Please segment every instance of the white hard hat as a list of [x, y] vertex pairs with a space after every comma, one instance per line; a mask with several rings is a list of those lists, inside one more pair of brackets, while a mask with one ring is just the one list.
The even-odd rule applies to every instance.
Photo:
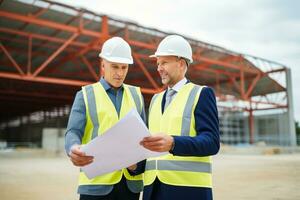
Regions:
[[150, 57], [169, 56], [176, 56], [181, 57], [186, 59], [191, 63], [193, 62], [192, 55], [192, 49], [188, 41], [181, 36], [177, 35], [170, 35], [166, 37], [160, 42], [160, 43], [155, 54], [150, 56]]
[[113, 37], [104, 42], [104, 43], [102, 47], [101, 53], [99, 54], [99, 58], [100, 57], [107, 60], [111, 62], [121, 63], [128, 64], [133, 64], [133, 59], [131, 53], [131, 49], [128, 43], [123, 39], [119, 37]]

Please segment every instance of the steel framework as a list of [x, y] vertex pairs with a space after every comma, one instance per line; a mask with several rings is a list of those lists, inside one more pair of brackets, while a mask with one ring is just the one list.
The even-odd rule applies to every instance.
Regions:
[[[132, 84], [141, 86], [147, 102], [149, 102], [151, 95], [163, 89], [156, 69], [155, 61], [147, 56], [154, 52], [160, 40], [170, 33], [142, 26], [132, 22], [125, 21], [55, 2], [44, 0], [22, 1], [1, 0], [0, 5], [0, 83], [1, 121], [39, 110], [43, 110], [72, 103], [75, 91], [82, 86], [97, 81], [101, 75], [99, 68], [99, 60], [97, 56], [103, 42], [113, 36], [121, 36], [131, 45], [133, 50], [134, 64], [130, 69], [126, 82]], [[253, 112], [257, 110], [284, 109], [288, 108], [286, 81], [283, 77], [286, 72], [286, 67], [282, 64], [251, 56], [233, 52], [217, 46], [186, 37], [192, 45], [194, 62], [189, 68], [187, 76], [192, 82], [213, 87], [217, 95], [220, 108], [233, 110], [240, 109], [249, 112], [250, 135], [252, 139], [253, 127]]]

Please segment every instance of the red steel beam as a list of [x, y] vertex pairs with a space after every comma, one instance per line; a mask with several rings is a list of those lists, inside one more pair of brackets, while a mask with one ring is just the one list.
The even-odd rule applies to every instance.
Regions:
[[[68, 20], [65, 24], [68, 25], [74, 21], [81, 16], [76, 15], [78, 16], [75, 16]], [[34, 50], [37, 51], [38, 51], [39, 48], [44, 47], [47, 43], [51, 42], [49, 40], [45, 40], [37, 49]], [[50, 35], [49, 36], [53, 38], [58, 35], [61, 31], [62, 30], [56, 30], [55, 32]]]
[[[50, 6], [50, 3], [48, 6], [44, 8], [40, 8], [39, 10], [34, 13], [29, 13], [28, 16], [30, 16], [34, 18], [36, 18], [41, 15], [48, 10], [49, 10]], [[20, 28], [19, 29], [19, 30], [23, 30], [31, 23], [26, 22], [28, 23], [26, 23]]]
[[147, 59], [152, 62], [155, 63], [156, 66], [156, 60], [152, 58], [149, 57], [149, 55], [139, 54], [140, 53], [135, 53], [136, 56], [143, 59]]
[[[42, 8], [37, 11], [36, 12], [32, 14], [33, 13], [29, 13], [28, 16], [31, 16], [35, 18], [42, 14], [49, 9], [50, 5], [49, 4], [47, 8]], [[24, 23], [22, 27], [18, 28], [18, 30], [22, 31], [31, 23], [25, 22], [27, 23]], [[16, 36], [11, 39], [13, 40], [17, 37]]]
[[[0, 27], [0, 32], [2, 32], [12, 34], [17, 34], [26, 37], [30, 37], [42, 40], [44, 40], [59, 43], [64, 43], [68, 40], [65, 39], [57, 38], [49, 36], [38, 34], [22, 31], [15, 30], [7, 28], [4, 28]], [[74, 41], [69, 44], [78, 47], [85, 47], [86, 45], [86, 43], [78, 42]]]
[[101, 35], [104, 40], [106, 40], [109, 36], [109, 28], [108, 21], [108, 17], [104, 15], [103, 17], [102, 15], [102, 24], [101, 22], [102, 35]]
[[[30, 54], [27, 50], [27, 52], [23, 50], [22, 50], [19, 48], [6, 47], [6, 49], [10, 52], [15, 52], [21, 54]], [[31, 53], [31, 57], [38, 57], [36, 56], [43, 57], [47, 57], [50, 55], [44, 52], [40, 51], [41, 52], [37, 52]], [[3, 61], [0, 61], [3, 65], [5, 63], [6, 65], [10, 65], [11, 63], [10, 61], [4, 62], [6, 61], [1, 60]], [[26, 63], [27, 63], [26, 65], [28, 66], [28, 61], [30, 60], [27, 60]]]
[[[14, 39], [10, 37], [2, 36], [0, 36], [0, 41], [3, 40], [1, 41], [5, 42], [3, 41], [12, 42], [28, 46], [28, 41], [31, 37], [33, 39], [35, 38], [30, 36], [27, 38], [20, 39], [18, 38]], [[55, 43], [50, 43], [43, 45], [46, 48], [37, 51], [32, 52], [32, 56], [37, 55], [49, 56], [49, 53], [42, 53], [40, 52], [45, 52], [45, 49], [47, 50], [50, 49], [57, 49], [57, 44]], [[17, 48], [12, 47], [8, 45], [6, 45], [6, 49], [9, 50], [14, 50], [14, 51], [26, 53], [23, 49]], [[68, 52], [72, 53], [77, 52], [78, 47], [70, 47], [71, 43], [68, 48], [63, 51], [70, 53]], [[37, 45], [33, 45], [32, 43], [32, 49], [36, 49], [40, 47]]]
[[27, 65], [27, 75], [31, 74], [31, 69], [32, 65], [31, 60], [32, 62], [32, 37], [29, 37], [28, 42], [28, 50]]
[[261, 77], [261, 74], [257, 74], [255, 78], [252, 82], [245, 95], [248, 100], [250, 98], [250, 94], [251, 94], [254, 88]]
[[142, 93], [149, 94], [155, 94], [160, 92], [164, 90], [162, 89], [164, 88], [156, 89], [142, 88], [144, 87], [141, 88]]
[[[216, 74], [222, 74], [232, 77], [239, 77], [240, 75], [238, 73], [234, 72], [230, 72], [223, 70], [218, 69], [206, 68], [202, 68], [201, 65], [192, 65], [189, 67], [194, 68], [197, 70], [200, 70], [212, 72]], [[192, 70], [194, 69], [190, 69], [188, 70]]]
[[245, 95], [245, 84], [244, 73], [243, 69], [240, 69], [240, 93], [243, 100], [246, 100], [247, 98]]
[[[27, 22], [41, 26], [45, 26], [50, 28], [57, 29], [65, 31], [74, 33], [78, 33], [80, 28], [76, 27], [67, 25], [59, 23], [57, 23], [41, 19], [37, 19], [30, 16], [21, 15], [4, 11], [0, 11], [0, 17], [3, 17], [20, 21]], [[132, 45], [144, 48], [152, 49], [156, 49], [156, 47], [157, 46], [138, 41], [130, 40], [127, 42]], [[99, 36], [102, 37], [106, 38], [106, 35], [102, 35], [102, 33], [95, 31], [85, 29], [81, 29], [80, 32], [81, 34], [89, 36], [98, 38]]]
[[[0, 11], [0, 17], [3, 17], [15, 20], [26, 22], [34, 24], [41, 26], [45, 26], [50, 28], [57, 29], [73, 33], [78, 33], [79, 29], [78, 27], [70, 26], [64, 24], [48, 21], [49, 20], [38, 19], [31, 16], [22, 15], [4, 11]], [[85, 29], [82, 29], [81, 32], [82, 34], [94, 37], [99, 37], [100, 32], [97, 32]]]
[[155, 89], [159, 89], [160, 88], [152, 77], [152, 76], [148, 71], [138, 56], [133, 53], [133, 56], [138, 65], [145, 75]]
[[[226, 62], [233, 61], [238, 59], [237, 56], [229, 55], [226, 56], [220, 59], [217, 60], [219, 61]], [[212, 65], [214, 64], [208, 63], [204, 63], [199, 65], [198, 64], [198, 69], [201, 70], [208, 68]], [[196, 52], [195, 51], [195, 55], [197, 55], [200, 53]]]
[[147, 49], [155, 51], [154, 50], [158, 47], [154, 44], [146, 43], [139, 41], [131, 40], [126, 41], [131, 45], [138, 47]]
[[67, 62], [71, 60], [76, 59], [79, 55], [79, 57], [83, 55], [90, 50], [93, 49], [94, 46], [100, 42], [104, 43], [103, 42], [103, 38], [102, 37], [98, 37], [100, 38], [97, 38], [89, 43], [90, 44], [85, 45], [85, 47], [78, 52], [72, 55], [69, 55], [62, 58], [58, 61], [56, 62], [60, 65], [62, 65]]
[[99, 80], [99, 78], [93, 68], [89, 61], [82, 55], [81, 54], [80, 58], [82, 61], [87, 67], [90, 73], [96, 82], [97, 81]]
[[[103, 15], [101, 24], [102, 30], [102, 34], [99, 34], [99, 37], [98, 37], [94, 40], [90, 42], [82, 49], [77, 53], [73, 55], [66, 56], [58, 61], [58, 62], [60, 65], [65, 63], [71, 60], [83, 55], [87, 52], [92, 49], [97, 45], [100, 43], [103, 43], [108, 37], [109, 39], [109, 34], [108, 17]], [[81, 25], [80, 27], [82, 30], [83, 26], [83, 25]], [[86, 63], [85, 60], [84, 62]]]
[[[67, 56], [63, 58], [59, 61], [61, 64], [73, 59], [77, 58], [76, 57], [84, 55], [87, 52], [92, 49], [97, 45], [99, 45], [99, 43], [103, 43], [108, 37], [109, 39], [109, 34], [108, 17], [103, 15], [101, 25], [102, 29], [102, 33], [95, 39], [88, 44], [82, 49], [77, 53], [76, 54], [71, 56]], [[82, 26], [81, 29], [83, 28]]]
[[[199, 56], [197, 56], [193, 55], [193, 59], [196, 60], [201, 61], [199, 62], [204, 62], [217, 65], [223, 66], [234, 69], [240, 70], [240, 69], [244, 67], [240, 65], [233, 64], [226, 62], [215, 60], [212, 59]], [[251, 73], [255, 73], [255, 74], [261, 71], [259, 69], [249, 68], [244, 68], [243, 70], [246, 72]]]
[[[70, 32], [77, 33], [79, 29], [79, 28], [49, 21], [40, 19], [36, 19], [32, 17], [23, 15], [16, 14], [4, 11], [0, 11], [0, 17], [4, 17], [12, 19], [31, 23], [56, 29], [58, 29]], [[235, 69], [239, 69], [242, 67], [241, 66], [225, 62], [215, 60], [198, 56], [194, 54], [194, 56], [193, 56], [195, 60], [201, 61], [213, 64], [220, 65]], [[138, 41], [130, 40], [128, 40], [129, 44], [132, 45], [140, 47], [149, 49], [153, 50], [157, 49], [155, 44], [150, 44]], [[99, 37], [100, 32], [89, 30], [83, 29], [81, 30], [80, 30], [82, 34], [94, 37]], [[245, 68], [244, 71], [247, 72], [252, 73], [256, 73], [260, 70], [249, 68]]]
[[234, 86], [237, 90], [237, 91], [241, 93], [240, 89], [241, 89], [238, 84], [235, 78], [230, 76], [228, 76], [230, 81]]
[[[198, 56], [194, 56], [196, 60], [205, 61], [205, 62], [209, 62], [209, 64], [213, 64], [220, 65], [235, 69], [241, 69], [242, 66], [236, 65], [222, 61], [218, 61], [207, 58], [200, 57]], [[34, 19], [28, 18], [25, 17], [27, 16], [14, 14], [9, 15], [9, 13], [0, 11], [0, 16], [2, 16], [22, 21], [22, 20], [29, 21], [32, 23], [41, 25], [41, 23], [39, 23], [46, 20], [44, 20], [36, 19], [41, 21], [32, 21]], [[42, 24], [45, 25], [45, 26], [57, 29], [71, 32], [73, 31], [80, 30], [80, 26], [79, 29], [72, 26], [59, 26], [63, 24], [51, 23]], [[147, 43], [131, 40], [127, 41], [133, 45], [150, 49], [155, 49], [157, 45], [145, 44]], [[245, 68], [245, 72], [249, 72], [253, 73], [259, 71], [258, 69], [251, 69]], [[82, 29], [82, 34], [85, 34], [91, 36], [95, 36], [95, 34], [89, 34], [83, 30]], [[65, 42], [62, 38], [62, 40], [57, 38], [53, 39], [57, 41], [64, 42]], [[99, 32], [93, 32], [95, 33], [99, 36]], [[67, 27], [71, 28], [69, 29], [63, 29]], [[38, 70], [43, 70], [39, 68]], [[70, 45], [73, 44], [72, 42]], [[83, 44], [81, 45], [86, 45], [84, 44]]]
[[11, 62], [13, 65], [21, 75], [24, 75], [24, 73], [22, 69], [21, 68], [17, 63], [12, 57], [5, 47], [3, 45], [1, 41], [0, 43], [0, 47], [5, 54]]
[[[63, 43], [67, 41], [63, 39], [50, 37], [37, 34], [23, 32], [9, 29], [5, 28], [0, 28], [0, 31], [9, 33], [22, 35], [27, 37], [31, 36], [34, 38], [35, 38], [52, 41], [53, 42]], [[203, 62], [207, 62], [210, 64], [214, 64], [223, 66], [235, 69], [239, 69], [242, 67], [240, 66], [239, 66], [221, 61], [217, 61], [212, 59], [204, 58], [205, 57], [197, 58], [197, 57], [194, 59]], [[72, 45], [80, 47], [85, 47], [88, 45], [87, 44], [80, 42], [73, 42], [69, 45]], [[143, 43], [141, 42], [137, 42], [130, 40], [128, 42], [134, 45], [135, 44], [141, 46], [145, 46], [141, 44]], [[260, 70], [245, 69], [246, 72], [256, 73]], [[157, 48], [153, 45], [150, 45], [146, 44], [145, 48], [149, 48], [153, 49]], [[152, 60], [148, 55], [144, 55], [143, 58]], [[95, 47], [91, 47], [95, 50], [99, 50]], [[139, 57], [141, 57], [141, 54], [138, 54]]]
[[92, 82], [82, 81], [67, 79], [53, 78], [47, 77], [43, 77], [37, 76], [35, 77], [31, 75], [27, 75], [21, 76], [17, 74], [12, 73], [0, 72], [0, 77], [2, 78], [6, 78], [20, 80], [36, 82], [48, 83], [55, 84], [67, 85], [76, 86], [83, 86], [89, 84], [93, 83]]
[[[86, 85], [91, 84], [94, 82], [86, 81], [81, 81], [69, 79], [53, 78], [47, 77], [43, 77], [37, 76], [39, 77], [34, 77], [31, 75], [26, 75], [22, 76], [18, 74], [2, 72], [0, 72], [0, 78], [7, 78], [11, 79], [27, 81], [38, 82], [54, 84], [65, 85], [76, 86], [80, 87]], [[141, 88], [142, 92], [148, 94], [154, 94], [158, 92], [162, 91], [162, 88], [155, 89], [149, 88]]]
[[33, 76], [37, 76], [53, 59], [62, 51], [78, 36], [78, 33], [74, 33], [62, 46], [58, 49], [39, 67], [36, 70], [33, 74]]

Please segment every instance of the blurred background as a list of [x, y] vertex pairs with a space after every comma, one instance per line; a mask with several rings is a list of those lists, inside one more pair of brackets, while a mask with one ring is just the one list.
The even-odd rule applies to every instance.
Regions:
[[134, 60], [125, 82], [141, 86], [147, 108], [153, 94], [164, 89], [156, 69], [156, 62], [148, 56], [154, 53], [158, 43], [168, 34], [178, 34], [184, 36], [192, 45], [194, 62], [188, 69], [187, 78], [195, 83], [212, 87], [216, 94], [219, 113], [222, 146], [219, 154], [214, 157], [214, 199], [300, 199], [300, 153], [299, 103], [300, 97], [298, 81], [300, 77], [300, 15], [297, 10], [300, 6], [300, 2], [275, 0], [251, 1], [184, 1], [172, 0], [144, 2], [136, 0], [122, 1], [62, 0], [58, 1], [36, 0], [0, 0], [0, 7], [0, 190], [1, 199], [76, 199], [77, 168], [73, 167], [64, 152], [64, 136], [69, 114], [75, 94], [84, 85], [98, 81], [101, 76], [98, 54], [104, 41], [113, 36], [123, 37], [132, 47]]

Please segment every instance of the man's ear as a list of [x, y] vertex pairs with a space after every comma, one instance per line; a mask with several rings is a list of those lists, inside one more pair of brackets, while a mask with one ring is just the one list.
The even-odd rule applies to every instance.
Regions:
[[100, 76], [103, 77], [104, 75], [105, 70], [104, 69], [104, 64], [103, 60], [102, 60], [99, 67], [100, 72]]
[[186, 65], [186, 63], [184, 59], [180, 59], [180, 66], [182, 69], [183, 71], [185, 69]]

